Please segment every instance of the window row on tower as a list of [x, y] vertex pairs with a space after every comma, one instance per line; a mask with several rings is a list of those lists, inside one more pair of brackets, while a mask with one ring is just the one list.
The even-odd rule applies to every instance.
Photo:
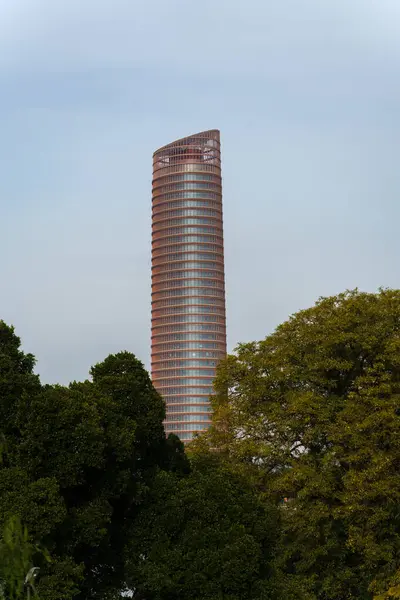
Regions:
[[178, 191], [161, 194], [154, 199], [155, 200], [159, 201], [162, 199], [166, 200], [185, 199], [210, 199], [214, 200], [221, 201], [221, 193], [219, 193], [203, 190], [205, 191]]
[[190, 314], [182, 315], [160, 316], [156, 317], [153, 313], [153, 319], [154, 326], [157, 326], [178, 323], [182, 324], [185, 323], [216, 323], [225, 324], [225, 315], [205, 314]]
[[175, 254], [189, 252], [211, 252], [216, 253], [217, 257], [223, 258], [222, 241], [218, 244], [209, 243], [206, 241], [203, 243], [188, 244], [184, 243], [175, 243], [171, 245], [158, 245], [158, 247], [153, 249], [153, 264], [161, 260], [167, 260], [169, 256], [174, 256]]
[[213, 332], [223, 334], [225, 334], [226, 329], [224, 324], [219, 324], [187, 323], [182, 324], [178, 324], [158, 326], [152, 331], [152, 337], [155, 341], [159, 340], [162, 334], [170, 334], [184, 332], [185, 335], [193, 333], [194, 335], [198, 333], [200, 335], [196, 338], [199, 339], [203, 332]]
[[206, 266], [202, 267], [201, 263], [193, 267], [197, 270], [185, 270], [177, 271], [179, 270], [163, 271], [160, 273], [153, 273], [152, 277], [155, 282], [160, 282], [166, 280], [175, 279], [200, 278], [217, 278], [223, 280], [224, 276], [224, 272], [221, 268], [217, 268], [213, 270], [206, 270]]
[[[158, 196], [167, 192], [171, 192], [183, 190], [214, 190], [218, 192], [220, 190], [221, 186], [220, 182], [198, 182], [200, 181], [182, 182], [178, 181], [170, 184], [166, 184], [162, 181], [156, 180], [153, 186], [153, 197], [155, 200]], [[162, 185], [157, 185], [160, 183]]]
[[165, 224], [189, 224], [191, 223], [186, 223], [184, 218], [195, 218], [199, 219], [203, 218], [216, 219], [221, 221], [221, 210], [217, 210], [212, 208], [196, 208], [198, 209], [190, 208], [184, 209], [171, 210], [155, 211], [153, 214], [153, 230], [160, 226], [165, 226]]
[[[173, 296], [185, 296], [189, 297], [202, 296], [204, 297], [209, 296], [220, 297], [219, 295], [224, 289], [224, 284], [223, 280], [212, 280], [215, 283], [208, 283], [210, 280], [199, 280], [185, 280], [162, 282], [158, 283], [153, 281], [152, 292], [153, 300], [156, 300]], [[204, 285], [208, 287], [199, 287]]]
[[202, 275], [207, 272], [211, 273], [204, 276], [209, 277], [213, 277], [217, 274], [224, 275], [224, 269], [222, 263], [210, 261], [203, 261], [200, 260], [196, 261], [178, 262], [161, 265], [152, 269], [152, 276], [171, 276], [175, 278], [186, 277], [187, 273], [200, 271]]
[[[210, 407], [209, 398], [210, 394], [201, 396], [194, 396], [176, 395], [170, 396], [163, 394], [164, 399], [168, 404], [168, 410], [170, 409], [169, 406], [170, 404], [179, 405], [185, 404], [186, 405], [194, 405], [205, 404]], [[180, 411], [180, 406], [172, 408]], [[198, 407], [194, 406], [195, 410]]]
[[192, 394], [196, 395], [203, 394], [207, 397], [211, 396], [214, 392], [212, 386], [191, 386], [169, 387], [163, 386], [158, 382], [155, 388], [160, 392], [167, 403], [175, 401], [167, 398], [167, 396], [172, 396], [176, 397], [179, 395], [184, 395], [186, 396]]
[[199, 200], [193, 199], [179, 199], [175, 201], [159, 202], [154, 202], [152, 206], [152, 216], [153, 220], [157, 217], [163, 219], [167, 217], [168, 215], [175, 216], [179, 215], [181, 211], [185, 215], [191, 214], [187, 211], [195, 211], [197, 213], [210, 210], [221, 218], [222, 216], [222, 202], [208, 199]]
[[[153, 305], [152, 314], [152, 319], [157, 319], [160, 317], [171, 317], [176, 316], [178, 322], [180, 319], [177, 317], [186, 315], [213, 315], [223, 317], [225, 317], [225, 311], [223, 306], [191, 305], [186, 306], [182, 305], [176, 306], [167, 306], [163, 308], [155, 308]], [[203, 318], [199, 320], [204, 320]]]
[[153, 367], [152, 371], [159, 373], [161, 369], [169, 369], [179, 367], [205, 367], [203, 368], [211, 367], [215, 368], [218, 363], [218, 360], [215, 360], [204, 358], [200, 359], [174, 360], [153, 362]]
[[[181, 424], [169, 424], [167, 430], [170, 432], [178, 432], [182, 430], [188, 431], [192, 431], [194, 432], [207, 430], [210, 426], [208, 424], [196, 423], [183, 423]], [[177, 433], [181, 439], [185, 439], [178, 433]]]
[[154, 350], [154, 352], [170, 351], [177, 350], [194, 350], [198, 349], [207, 350], [215, 349], [224, 350], [224, 341], [217, 342], [209, 341], [167, 341], [167, 343], [161, 343], [157, 340], [158, 341], [153, 341], [153, 346], [158, 346]]
[[[192, 279], [167, 280], [165, 281], [153, 281], [154, 292], [161, 290], [167, 290], [173, 288], [195, 288], [203, 286], [209, 288], [215, 288], [223, 290], [224, 288], [224, 282], [223, 278], [212, 278], [211, 279], [212, 275], [207, 276], [210, 278], [200, 278], [199, 276], [203, 273], [198, 273], [198, 278]], [[196, 277], [196, 274], [191, 274], [190, 277]]]
[[152, 229], [154, 233], [164, 229], [167, 227], [182, 227], [182, 225], [217, 225], [221, 226], [222, 221], [221, 218], [221, 214], [214, 210], [202, 208], [203, 209], [189, 210], [171, 211], [171, 214], [162, 213], [159, 215], [154, 215], [153, 220]]
[[220, 167], [213, 165], [205, 163], [179, 163], [174, 165], [168, 166], [163, 166], [155, 170], [155, 175], [154, 180], [167, 174], [174, 173], [180, 173], [207, 172], [216, 174], [220, 175], [221, 171]]
[[[224, 351], [222, 350], [217, 351], [177, 351], [157, 353], [153, 353], [154, 360], [153, 363], [155, 365], [160, 364], [169, 364], [162, 361], [168, 361], [175, 362], [171, 359], [197, 359], [213, 358], [219, 360], [224, 356]], [[185, 363], [185, 360], [179, 361]]]
[[214, 305], [220, 309], [224, 310], [224, 305], [222, 297], [208, 297], [204, 298], [195, 296], [196, 297], [187, 296], [189, 297], [177, 298], [171, 298], [163, 300], [153, 300], [152, 304], [153, 310], [164, 307], [168, 307], [167, 313], [172, 312], [181, 308], [185, 312], [188, 307], [196, 309], [196, 307], [203, 308], [205, 304], [213, 310]]
[[224, 337], [224, 333], [219, 334], [210, 332], [211, 333], [192, 332], [188, 333], [184, 333], [162, 334], [153, 336], [154, 344], [169, 341], [189, 341], [212, 340], [219, 340]]
[[204, 234], [207, 235], [216, 235], [220, 234], [222, 237], [221, 229], [220, 225], [216, 226], [192, 226], [172, 227], [158, 231], [159, 232], [154, 232], [153, 237], [154, 243], [162, 239], [170, 238], [179, 235], [179, 236]]
[[160, 353], [153, 353], [153, 357], [152, 364], [154, 369], [159, 368], [159, 365], [167, 367], [171, 364], [177, 366], [182, 362], [185, 366], [188, 361], [193, 361], [211, 359], [215, 360], [218, 363], [224, 355], [222, 350], [218, 351], [186, 351], [182, 352], [180, 351]]
[[169, 325], [163, 325], [157, 326], [153, 328], [152, 335], [153, 338], [158, 338], [162, 334], [166, 333], [185, 332], [205, 332], [203, 331], [212, 332], [219, 332], [224, 335], [226, 329], [225, 324], [207, 323], [197, 323], [181, 323]]
[[[221, 219], [217, 214], [212, 216], [207, 216], [191, 217], [187, 218], [181, 217], [174, 219], [165, 219], [154, 222], [152, 227], [154, 235], [161, 232], [165, 233], [171, 230], [171, 228], [179, 228], [179, 231], [185, 231], [187, 228], [182, 227], [185, 225], [195, 225], [193, 226], [208, 225], [214, 227], [221, 228]], [[201, 231], [203, 228], [198, 229]]]
[[220, 265], [223, 267], [223, 258], [221, 255], [214, 252], [195, 252], [187, 253], [183, 252], [161, 256], [152, 261], [154, 271], [156, 268], [165, 267], [168, 269], [173, 269], [180, 265], [185, 265], [193, 261], [208, 262], [211, 264]]
[[[183, 351], [181, 350], [191, 351], [202, 350], [206, 352], [210, 352], [214, 350], [220, 352], [225, 352], [225, 339], [220, 339], [215, 341], [205, 340], [186, 341], [168, 340], [160, 341], [159, 337], [152, 340], [153, 354], [159, 354], [163, 352]], [[220, 338], [223, 336], [218, 335], [214, 337]]]
[[162, 379], [154, 378], [154, 382], [157, 389], [166, 386], [200, 386], [204, 386], [212, 384], [212, 378], [215, 374], [209, 377], [197, 377], [189, 378], [191, 377], [183, 378], [166, 378]]
[[157, 368], [158, 365], [164, 365], [168, 366], [168, 362], [163, 361], [175, 362], [173, 359], [178, 359], [181, 363], [186, 359], [190, 359], [194, 360], [201, 359], [215, 359], [218, 363], [224, 356], [224, 351], [222, 350], [201, 350], [193, 351], [193, 350], [158, 352], [153, 352], [152, 362], [153, 368]]
[[186, 296], [189, 298], [196, 296], [211, 296], [219, 298], [223, 297], [223, 288], [217, 289], [213, 287], [199, 288], [193, 287], [193, 290], [183, 289], [167, 289], [155, 291], [152, 292], [153, 298], [153, 302], [160, 299], [167, 298], [177, 296]]
[[167, 415], [174, 413], [180, 413], [184, 412], [191, 413], [208, 413], [212, 412], [212, 408], [211, 408], [210, 404], [200, 404], [188, 405], [184, 404], [182, 405], [168, 406], [167, 411]]
[[184, 234], [180, 235], [167, 236], [166, 238], [161, 238], [153, 241], [153, 250], [162, 248], [163, 252], [164, 253], [169, 251], [168, 246], [172, 246], [178, 244], [190, 244], [197, 243], [204, 244], [208, 243], [213, 244], [222, 244], [222, 232], [217, 235], [210, 235], [206, 234], [200, 235], [194, 235], [192, 234], [188, 235]]
[[189, 414], [187, 415], [167, 415], [166, 420], [165, 418], [165, 423], [178, 422], [210, 422], [210, 414]]
[[178, 369], [174, 368], [163, 370], [154, 370], [153, 375], [158, 381], [162, 378], [181, 377], [215, 377], [215, 367], [213, 368], [205, 368], [201, 369], [197, 368], [189, 369]]
[[200, 315], [196, 314], [190, 315], [176, 315], [165, 317], [155, 317], [153, 313], [153, 323], [156, 328], [162, 325], [172, 324], [197, 323], [216, 323], [225, 324], [225, 315]]
[[219, 183], [221, 182], [221, 178], [217, 175], [215, 175], [200, 173], [190, 172], [192, 173], [186, 173], [170, 175], [161, 176], [153, 181], [153, 185], [160, 181], [164, 183], [168, 183], [176, 181], [213, 181]]
[[222, 212], [222, 204], [221, 199], [217, 200], [217, 201], [209, 199], [188, 199], [168, 200], [168, 201], [161, 199], [160, 201], [158, 198], [157, 202], [153, 202], [152, 208], [152, 212], [153, 216], [160, 214], [164, 212], [173, 211], [177, 209], [206, 208], [210, 208], [220, 212]]
[[200, 270], [203, 272], [208, 270], [212, 270], [212, 277], [215, 274], [220, 274], [223, 278], [224, 274], [224, 269], [222, 263], [210, 261], [199, 260], [197, 261], [178, 262], [172, 263], [167, 263], [157, 266], [153, 266], [152, 271], [152, 276], [159, 275], [175, 274], [183, 271], [186, 272], [192, 269]]

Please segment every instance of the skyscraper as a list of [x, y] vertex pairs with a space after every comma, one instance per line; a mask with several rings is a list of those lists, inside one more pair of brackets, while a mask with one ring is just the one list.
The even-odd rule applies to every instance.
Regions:
[[152, 284], [151, 365], [153, 384], [166, 401], [167, 411], [165, 427], [167, 433], [174, 432], [184, 441], [191, 440], [194, 432], [209, 428], [211, 420], [210, 396], [217, 362], [226, 355], [226, 331], [224, 265], [220, 133], [215, 129], [178, 140], [156, 151], [153, 157], [152, 229]]

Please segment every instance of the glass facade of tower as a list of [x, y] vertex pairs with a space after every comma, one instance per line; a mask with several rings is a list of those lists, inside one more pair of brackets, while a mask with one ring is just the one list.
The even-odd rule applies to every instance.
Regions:
[[226, 355], [226, 332], [221, 166], [219, 130], [211, 130], [176, 141], [156, 151], [153, 157], [152, 231], [152, 329], [151, 364], [153, 384], [166, 401], [167, 411], [165, 426], [167, 434], [173, 432], [186, 442], [191, 440], [194, 432], [209, 428], [211, 420], [209, 397], [213, 391], [212, 385], [218, 361]]

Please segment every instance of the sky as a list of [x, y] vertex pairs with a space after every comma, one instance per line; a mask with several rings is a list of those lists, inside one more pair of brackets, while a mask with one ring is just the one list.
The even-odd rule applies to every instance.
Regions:
[[383, 287], [399, 288], [400, 233], [400, 3], [396, 0], [169, 0], [0, 0], [0, 319], [14, 325], [26, 351], [36, 354], [38, 371], [45, 383], [86, 379], [90, 366], [119, 350], [133, 351], [148, 367], [150, 350], [150, 257], [152, 152], [177, 138], [213, 128], [222, 130], [228, 345], [229, 352], [240, 342], [262, 339], [291, 314], [314, 303], [319, 298], [357, 287], [368, 292]]

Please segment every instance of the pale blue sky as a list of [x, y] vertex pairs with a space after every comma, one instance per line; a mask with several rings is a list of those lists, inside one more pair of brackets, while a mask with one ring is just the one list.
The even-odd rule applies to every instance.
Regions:
[[0, 0], [0, 281], [0, 318], [15, 325], [27, 351], [35, 352], [44, 382], [65, 382], [86, 377], [90, 365], [119, 350], [129, 349], [149, 364], [151, 167], [153, 150], [178, 138], [213, 127], [222, 132], [229, 348], [242, 341], [262, 338], [291, 313], [312, 304], [318, 297], [357, 287], [372, 291], [381, 286], [399, 287], [400, 221], [400, 4], [398, 0], [121, 0]]

